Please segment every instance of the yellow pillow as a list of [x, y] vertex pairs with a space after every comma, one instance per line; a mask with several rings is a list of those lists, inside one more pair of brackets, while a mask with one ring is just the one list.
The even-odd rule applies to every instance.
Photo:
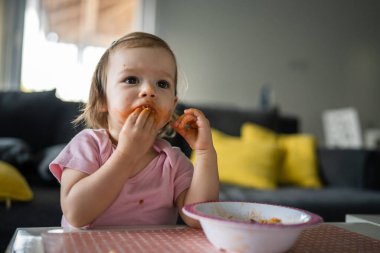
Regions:
[[[276, 186], [278, 171], [278, 150], [276, 146], [268, 145], [260, 145], [260, 143], [250, 142], [243, 141], [240, 137], [236, 137], [225, 134], [217, 130], [212, 129], [213, 142], [217, 153], [218, 161], [218, 166], [220, 181], [226, 183], [234, 184], [247, 187], [252, 187], [260, 189], [274, 189]], [[194, 163], [195, 158], [193, 154], [192, 159]]]
[[316, 154], [316, 141], [313, 136], [304, 134], [293, 134], [289, 135], [280, 135], [278, 141], [280, 146], [284, 153], [284, 159], [279, 179], [281, 184], [291, 184], [303, 187], [316, 188], [320, 188], [322, 185], [318, 173]]
[[257, 142], [261, 143], [266, 142], [272, 145], [277, 145], [281, 151], [281, 168], [279, 171], [278, 182], [282, 184], [294, 185], [304, 187], [318, 188], [322, 185], [318, 175], [318, 171], [316, 157], [316, 143], [315, 138], [310, 135], [302, 134], [290, 134], [292, 135], [278, 134], [273, 131], [252, 123], [245, 123], [242, 127], [242, 138], [246, 141]]
[[16, 168], [9, 164], [5, 162], [0, 161], [0, 201], [5, 201], [8, 208], [9, 206], [10, 208], [11, 200], [25, 201], [29, 201], [33, 198], [33, 194], [29, 186], [24, 177], [20, 174]]
[[277, 142], [278, 134], [275, 132], [271, 130], [253, 123], [248, 123], [248, 122], [243, 124], [241, 129], [242, 137], [245, 140], [243, 141], [264, 143], [277, 146]]

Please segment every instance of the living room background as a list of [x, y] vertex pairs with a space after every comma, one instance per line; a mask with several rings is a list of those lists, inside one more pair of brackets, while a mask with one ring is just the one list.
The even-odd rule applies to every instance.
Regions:
[[143, 0], [139, 3], [146, 7], [137, 29], [155, 33], [168, 41], [176, 52], [181, 70], [185, 72], [189, 86], [182, 100], [188, 103], [214, 105], [224, 105], [249, 109], [258, 108], [262, 86], [267, 84], [275, 96], [275, 103], [283, 113], [300, 117], [301, 131], [315, 135], [321, 144], [325, 141], [321, 117], [324, 110], [347, 107], [355, 107], [358, 111], [362, 130], [370, 128], [380, 128], [380, 117], [378, 113], [380, 88], [380, 15], [380, 2], [374, 0], [354, 1], [334, 0], [326, 2], [315, 0], [306, 1], [296, 0], [281, 1], [211, 0], [207, 1]]
[[[157, 34], [170, 43], [178, 57], [180, 70], [186, 72], [188, 87], [187, 92], [181, 94], [177, 110], [180, 115], [187, 108], [195, 106], [205, 113], [212, 127], [213, 143], [218, 155], [218, 170], [220, 178], [219, 200], [224, 201], [240, 201], [273, 204], [298, 208], [318, 214], [327, 222], [344, 222], [348, 214], [380, 214], [380, 134], [377, 148], [369, 149], [325, 146], [321, 114], [326, 110], [351, 106], [358, 110], [362, 128], [380, 128], [379, 120], [380, 38], [379, 19], [380, 1], [376, 0], [307, 0], [206, 0], [134, 0], [144, 7], [139, 10], [140, 20], [136, 29]], [[61, 225], [60, 185], [49, 169], [49, 165], [73, 137], [85, 127], [81, 124], [73, 127], [72, 121], [81, 113], [84, 103], [62, 98], [60, 93], [51, 86], [43, 88], [48, 90], [37, 92], [26, 92], [20, 79], [22, 42], [31, 43], [23, 34], [24, 7], [27, 0], [0, 0], [0, 205], [0, 253], [5, 250], [17, 228], [34, 227], [53, 227]], [[125, 4], [129, 0], [38, 0], [54, 4], [53, 9], [91, 12], [96, 7], [121, 11], [114, 5]], [[170, 142], [190, 158], [194, 158], [190, 146], [180, 135], [176, 135]], [[53, 67], [61, 64], [62, 74], [55, 74], [59, 78], [68, 75], [68, 70], [77, 68], [61, 62], [63, 58], [59, 56], [48, 61]], [[36, 63], [47, 55], [36, 54], [32, 58], [30, 69], [33, 77], [44, 77], [49, 70], [36, 72]], [[78, 78], [69, 89], [68, 95], [80, 93], [76, 87], [85, 85]], [[76, 18], [61, 22], [65, 26], [74, 29], [79, 22]], [[116, 21], [111, 14], [111, 21], [104, 27], [115, 28]], [[277, 106], [278, 110], [262, 110], [263, 105]], [[54, 41], [54, 29], [49, 36]], [[38, 84], [49, 85], [46, 80]], [[125, 22], [121, 22], [121, 27], [125, 29]]]
[[204, 104], [224, 104], [246, 108], [258, 107], [261, 86], [268, 83], [275, 93], [277, 105], [282, 112], [299, 116], [302, 131], [316, 136], [321, 144], [325, 141], [321, 118], [323, 110], [347, 107], [357, 108], [363, 130], [370, 128], [380, 128], [380, 98], [380, 14], [380, 2], [375, 0], [353, 1], [338, 0], [326, 1], [312, 0], [264, 1], [194, 0], [190, 1], [160, 0], [157, 6], [156, 32], [173, 45], [181, 66], [186, 72], [189, 85], [185, 101]]

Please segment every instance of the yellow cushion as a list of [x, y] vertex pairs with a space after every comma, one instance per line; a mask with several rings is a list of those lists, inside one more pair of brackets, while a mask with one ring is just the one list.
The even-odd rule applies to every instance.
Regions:
[[280, 146], [284, 153], [284, 158], [279, 178], [281, 184], [289, 184], [311, 188], [318, 188], [322, 186], [318, 173], [316, 154], [316, 141], [313, 136], [304, 134], [294, 134], [290, 135], [280, 135], [278, 141]]
[[20, 174], [16, 168], [9, 164], [5, 162], [0, 161], [0, 201], [5, 201], [9, 207], [11, 199], [12, 200], [24, 201], [28, 201], [33, 198], [33, 194], [29, 186], [24, 177]]
[[288, 135], [275, 133], [275, 132], [252, 123], [245, 123], [242, 127], [242, 138], [247, 141], [256, 142], [266, 142], [277, 145], [281, 151], [282, 162], [278, 177], [278, 182], [282, 184], [297, 185], [295, 186], [316, 188], [321, 187], [322, 184], [318, 175], [318, 171], [316, 157], [316, 142], [314, 136], [303, 134], [294, 134]]
[[271, 130], [253, 123], [245, 123], [242, 125], [241, 134], [242, 132], [242, 137], [245, 141], [254, 142], [265, 143], [277, 146], [277, 142], [278, 134], [275, 132]]
[[[245, 142], [239, 137], [231, 136], [214, 129], [212, 129], [213, 142], [217, 153], [218, 161], [218, 166], [220, 181], [226, 183], [234, 184], [247, 187], [252, 187], [260, 189], [274, 189], [276, 186], [278, 171], [278, 147], [264, 143], [250, 142]], [[195, 159], [194, 154], [192, 158], [193, 162]]]

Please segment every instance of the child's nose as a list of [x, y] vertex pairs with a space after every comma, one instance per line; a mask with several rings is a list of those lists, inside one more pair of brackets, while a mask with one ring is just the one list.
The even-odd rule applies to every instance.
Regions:
[[142, 89], [140, 95], [142, 97], [152, 97], [152, 98], [156, 96], [156, 93], [154, 85], [150, 84], [146, 84], [142, 86]]

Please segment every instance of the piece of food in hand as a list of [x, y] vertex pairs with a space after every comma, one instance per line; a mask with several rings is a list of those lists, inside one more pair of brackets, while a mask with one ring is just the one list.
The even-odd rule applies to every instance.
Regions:
[[[177, 120], [181, 118], [181, 121], [185, 116], [185, 114], [182, 114], [180, 117], [178, 114], [174, 114], [172, 120], [172, 122], [176, 122]], [[189, 130], [191, 127], [192, 126], [188, 123], [184, 125], [185, 130]], [[178, 122], [177, 124], [179, 124]]]

